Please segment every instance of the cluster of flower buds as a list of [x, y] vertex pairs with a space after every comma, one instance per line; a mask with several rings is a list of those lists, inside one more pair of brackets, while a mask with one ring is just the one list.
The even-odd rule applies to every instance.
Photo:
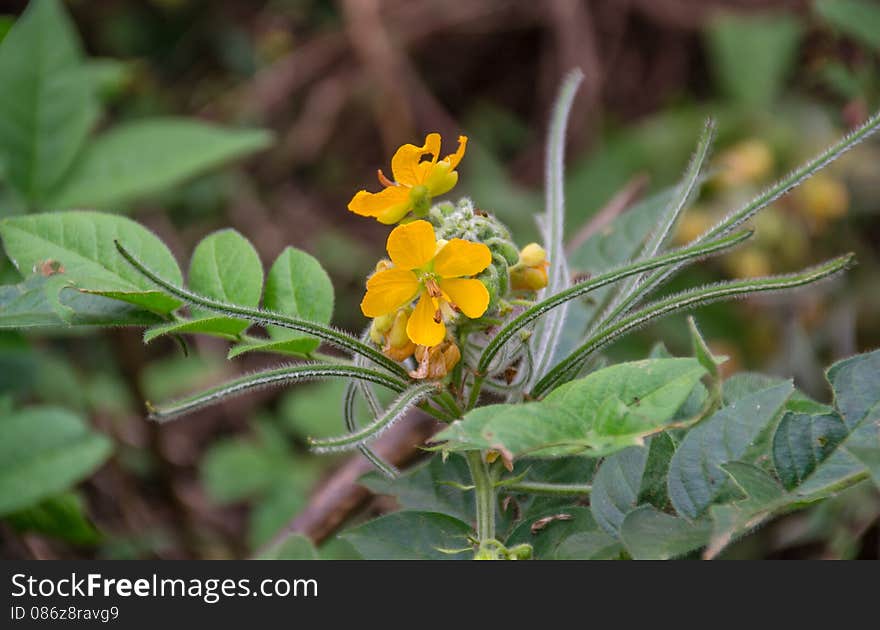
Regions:
[[[463, 199], [456, 203], [442, 202], [426, 208], [432, 197], [448, 191], [458, 180], [455, 168], [463, 157], [467, 139], [460, 136], [458, 152], [439, 160], [440, 136], [430, 133], [423, 146], [403, 145], [392, 159], [393, 182], [380, 172], [379, 178], [385, 189], [378, 193], [359, 192], [348, 206], [351, 211], [364, 216], [372, 216], [384, 224], [399, 223], [390, 233], [387, 242], [388, 259], [381, 260], [367, 282], [367, 290], [360, 307], [364, 314], [373, 319], [369, 332], [370, 338], [386, 356], [400, 362], [411, 362], [410, 376], [415, 379], [442, 380], [460, 363], [462, 355], [460, 347], [470, 333], [488, 329], [510, 310], [510, 298], [527, 299], [546, 286], [548, 261], [544, 249], [533, 243], [519, 250], [512, 240], [508, 228], [492, 215], [475, 207], [471, 200]], [[466, 321], [472, 323], [465, 328], [460, 325]], [[413, 201], [417, 191], [419, 204]]]

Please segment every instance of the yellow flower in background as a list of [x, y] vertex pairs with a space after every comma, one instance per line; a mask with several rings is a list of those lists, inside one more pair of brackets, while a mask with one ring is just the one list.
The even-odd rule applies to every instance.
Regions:
[[414, 344], [431, 347], [443, 342], [446, 334], [444, 320], [459, 312], [472, 319], [482, 316], [488, 307], [490, 297], [487, 288], [478, 280], [466, 277], [478, 274], [492, 264], [491, 252], [486, 245], [460, 239], [453, 239], [447, 242], [436, 240], [433, 226], [428, 221], [419, 220], [396, 227], [387, 239], [387, 250], [393, 265], [378, 271], [368, 279], [366, 294], [361, 303], [362, 313], [371, 318], [383, 317], [407, 305], [418, 296], [418, 302], [406, 325], [407, 336]]
[[[430, 208], [431, 199], [452, 189], [458, 181], [458, 174], [455, 170], [465, 153], [467, 136], [458, 136], [459, 145], [457, 151], [440, 160], [441, 137], [437, 132], [426, 135], [425, 144], [420, 147], [410, 144], [402, 145], [393, 156], [391, 164], [394, 181], [390, 181], [379, 168], [378, 181], [386, 188], [376, 193], [360, 190], [348, 204], [348, 209], [358, 215], [372, 217], [385, 224], [395, 224], [411, 212], [418, 216], [424, 216]], [[431, 161], [422, 161], [429, 155]]]

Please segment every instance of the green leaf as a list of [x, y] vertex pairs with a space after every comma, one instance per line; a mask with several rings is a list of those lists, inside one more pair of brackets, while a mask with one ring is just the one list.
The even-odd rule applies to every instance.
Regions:
[[620, 526], [620, 538], [632, 558], [639, 560], [664, 560], [681, 556], [707, 544], [711, 531], [711, 524], [704, 519], [693, 522], [664, 513], [651, 506], [641, 506], [628, 513]]
[[694, 355], [710, 376], [714, 379], [720, 379], [719, 367], [727, 361], [728, 357], [722, 356], [716, 357], [711, 351], [699, 330], [693, 317], [688, 317], [688, 324], [691, 337], [692, 347]]
[[[548, 132], [545, 171], [545, 211], [540, 219], [540, 226], [543, 233], [543, 244], [549, 261], [546, 295], [553, 295], [566, 288], [570, 283], [569, 265], [564, 247], [565, 219], [565, 152], [567, 124], [576, 93], [585, 76], [579, 68], [569, 72], [562, 84], [551, 114], [550, 128]], [[528, 342], [532, 359], [532, 368], [525, 384], [527, 392], [542, 377], [551, 366], [561, 338], [569, 305], [565, 303], [542, 317], [536, 324]]]
[[723, 408], [690, 430], [671, 459], [668, 477], [668, 491], [672, 503], [678, 513], [690, 519], [696, 519], [719, 495], [729, 478], [721, 467], [724, 463], [743, 459], [760, 437], [767, 432], [793, 391], [793, 385], [789, 382], [747, 396]]
[[[249, 307], [258, 307], [262, 293], [263, 271], [259, 256], [252, 244], [235, 230], [227, 229], [215, 232], [202, 239], [195, 249], [190, 262], [189, 277], [189, 287], [194, 292], [213, 299]], [[245, 320], [221, 317], [211, 312], [193, 306], [191, 310], [193, 319], [157, 327], [146, 331], [144, 338], [147, 343], [157, 336], [167, 334], [196, 333], [211, 334], [234, 338], [241, 334], [251, 323]]]
[[467, 559], [473, 555], [468, 538], [474, 533], [471, 526], [448, 515], [431, 512], [409, 511], [400, 511], [383, 516], [344, 532], [340, 537], [351, 543], [363, 558], [369, 560], [426, 560]]
[[816, 0], [813, 4], [814, 11], [826, 21], [839, 30], [859, 42], [872, 48], [876, 51], [880, 51], [880, 7], [872, 0]]
[[408, 471], [396, 479], [391, 479], [374, 472], [363, 477], [359, 482], [375, 493], [393, 496], [403, 509], [408, 510], [443, 513], [466, 522], [471, 522], [475, 520], [474, 498], [472, 492], [462, 491], [460, 487], [472, 484], [470, 475], [466, 461], [460, 456], [452, 455], [445, 462], [439, 457], [433, 457], [427, 462]]
[[88, 211], [73, 211], [62, 213], [49, 213], [9, 218], [0, 222], [0, 234], [7, 254], [21, 273], [27, 275], [47, 261], [61, 266], [64, 276], [74, 286], [83, 291], [124, 301], [158, 313], [167, 313], [179, 307], [180, 301], [157, 290], [154, 284], [125, 261], [115, 248], [114, 241], [121, 241], [155, 271], [170, 281], [178, 284], [182, 283], [182, 275], [172, 254], [160, 239], [148, 230], [127, 218]]
[[765, 107], [771, 105], [785, 85], [785, 81], [793, 69], [799, 44], [803, 33], [803, 28], [797, 18], [787, 15], [768, 16], [764, 15], [742, 16], [729, 14], [721, 16], [712, 22], [707, 32], [708, 46], [716, 80], [724, 93], [742, 104], [752, 107]]
[[793, 489], [814, 472], [818, 465], [829, 456], [846, 437], [849, 431], [837, 412], [817, 415], [788, 412], [783, 417], [774, 435], [772, 449], [775, 468], [784, 486], [788, 489]]
[[862, 447], [850, 446], [847, 450], [863, 464], [868, 470], [874, 484], [880, 487], [880, 433], [878, 433], [878, 444], [873, 447]]
[[34, 274], [19, 285], [0, 286], [0, 329], [48, 328], [74, 326], [147, 326], [160, 321], [158, 316], [120, 301], [71, 289], [52, 281], [65, 279], [55, 276], [50, 278]]
[[216, 502], [222, 504], [232, 503], [251, 498], [268, 489], [274, 481], [283, 462], [268, 456], [265, 448], [257, 443], [240, 439], [232, 439], [214, 443], [206, 453], [200, 464], [201, 478], [209, 497]]
[[282, 540], [267, 549], [258, 555], [255, 559], [262, 560], [319, 560], [318, 553], [311, 540], [302, 534], [293, 533], [288, 535]]
[[63, 491], [93, 473], [109, 456], [112, 450], [111, 441], [104, 436], [91, 430], [81, 418], [63, 409], [48, 407], [35, 407], [0, 417], [0, 516], [30, 507], [51, 496]]
[[[263, 281], [263, 270], [258, 253], [251, 243], [235, 230], [225, 229], [213, 233], [202, 239], [195, 249], [191, 259], [189, 273], [189, 286], [195, 292], [211, 298], [237, 304], [254, 307], [259, 305]], [[197, 314], [201, 309], [194, 308]]]
[[18, 532], [35, 532], [65, 541], [75, 545], [91, 546], [98, 543], [101, 537], [86, 515], [84, 502], [76, 493], [68, 492], [45, 500], [35, 506], [7, 515], [4, 519]]
[[[554, 559], [561, 544], [573, 535], [586, 533], [596, 536], [603, 536], [588, 507], [556, 507], [531, 516], [519, 523], [509, 536], [505, 543], [508, 548], [525, 543], [532, 545], [534, 557], [538, 559]], [[607, 546], [613, 546], [613, 539], [606, 540]]]
[[0, 97], [0, 152], [7, 182], [32, 205], [43, 205], [48, 196], [60, 183], [72, 165], [97, 117], [98, 109], [92, 85], [86, 74], [81, 47], [73, 25], [58, 0], [34, 0], [0, 44], [0, 83], [3, 87]]
[[770, 517], [777, 510], [785, 506], [792, 501], [775, 479], [758, 467], [744, 462], [729, 462], [721, 466], [739, 490], [745, 495], [744, 499], [721, 505], [712, 505], [709, 510], [713, 523], [711, 539], [703, 557], [712, 558], [718, 555], [720, 551], [736, 538], [755, 528]]
[[705, 372], [695, 359], [658, 359], [619, 364], [592, 373], [585, 378], [570, 382], [556, 389], [540, 402], [512, 405], [494, 405], [475, 409], [436, 436], [436, 440], [448, 440], [444, 448], [451, 450], [499, 449], [511, 458], [524, 455], [548, 457], [582, 453], [592, 456], [607, 455], [629, 446], [642, 444], [645, 437], [658, 432], [670, 424], [674, 416]]
[[596, 531], [578, 532], [564, 539], [556, 548], [553, 558], [557, 560], [608, 560], [620, 558], [623, 550], [619, 542], [608, 534], [597, 529]]
[[62, 209], [87, 206], [106, 207], [126, 203], [149, 194], [161, 191], [225, 163], [267, 147], [272, 138], [266, 131], [228, 129], [198, 121], [173, 118], [154, 118], [119, 125], [101, 135], [87, 147], [62, 188], [51, 197], [51, 206]]
[[[287, 247], [276, 260], [272, 266], [266, 280], [264, 303], [266, 309], [321, 324], [328, 324], [332, 316], [334, 300], [333, 286], [326, 272], [314, 257], [293, 247]], [[275, 326], [267, 326], [270, 341], [241, 343], [233, 347], [229, 354], [230, 358], [254, 350], [299, 355], [308, 354], [318, 347], [319, 341], [312, 337], [302, 335], [290, 330]]]
[[798, 495], [815, 499], [831, 494], [863, 477], [867, 472], [865, 465], [850, 452], [852, 448], [876, 448], [880, 423], [880, 388], [877, 383], [880, 372], [880, 349], [872, 352], [854, 356], [834, 364], [827, 371], [827, 378], [833, 388], [835, 405], [847, 428], [848, 435], [802, 482], [795, 491]]
[[666, 475], [675, 447], [670, 437], [664, 432], [650, 438], [650, 444], [646, 447], [631, 447], [610, 456], [603, 461], [593, 481], [593, 486], [590, 498], [590, 506], [594, 517], [603, 530], [616, 536], [626, 514], [643, 502], [650, 503], [659, 508], [666, 503]]
[[267, 543], [290, 522], [292, 518], [304, 508], [308, 499], [309, 488], [307, 484], [315, 479], [312, 474], [300, 475], [296, 469], [289, 469], [284, 471], [273, 486], [256, 501], [250, 516], [248, 531], [248, 541], [251, 547], [256, 548]]

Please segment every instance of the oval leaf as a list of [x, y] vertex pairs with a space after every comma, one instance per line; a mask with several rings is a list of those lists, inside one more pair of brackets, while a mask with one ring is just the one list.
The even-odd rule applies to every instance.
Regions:
[[[189, 288], [197, 294], [228, 303], [256, 308], [260, 302], [263, 280], [263, 269], [258, 253], [250, 242], [235, 230], [225, 229], [213, 233], [202, 239], [196, 247], [191, 258], [189, 273]], [[149, 341], [158, 336], [171, 333], [200, 333], [236, 338], [251, 324], [244, 320], [218, 316], [213, 312], [191, 307], [193, 319], [153, 328], [145, 333], [145, 341]]]
[[[269, 310], [323, 324], [328, 324], [332, 316], [334, 297], [333, 286], [327, 273], [314, 257], [293, 247], [287, 247], [273, 264], [266, 279], [264, 307]], [[308, 336], [304, 336], [290, 330], [274, 326], [268, 326], [270, 341], [239, 344], [231, 349], [230, 357], [254, 350], [299, 355], [308, 354], [318, 347], [320, 341]]]
[[401, 511], [380, 517], [343, 533], [341, 537], [353, 545], [358, 552], [367, 560], [417, 560], [467, 559], [472, 556], [469, 538], [474, 532], [469, 525], [448, 515], [433, 512]]
[[671, 460], [668, 477], [668, 492], [673, 505], [679, 514], [692, 519], [704, 512], [720, 493], [729, 477], [720, 466], [731, 461], [742, 460], [753, 444], [766, 432], [780, 412], [794, 389], [790, 381], [743, 397], [717, 412], [688, 432]]
[[74, 287], [86, 292], [101, 295], [134, 304], [158, 313], [168, 313], [179, 307], [180, 301], [159, 291], [152, 282], [143, 276], [122, 258], [114, 246], [116, 240], [122, 243], [149, 267], [168, 281], [178, 284], [182, 284], [182, 274], [173, 256], [164, 243], [151, 232], [135, 222], [123, 217], [88, 211], [38, 214], [10, 218], [0, 222], [0, 235], [7, 254], [21, 273], [26, 276], [40, 269], [41, 265], [50, 262], [55, 265]]
[[643, 444], [645, 438], [674, 423], [675, 415], [706, 371], [695, 358], [658, 359], [619, 364], [593, 373], [584, 378], [566, 384], [549, 394], [544, 401], [520, 405], [494, 405], [475, 409], [434, 437], [437, 441], [448, 440], [444, 448], [451, 450], [497, 449], [510, 458], [524, 455], [550, 457], [573, 454], [608, 455], [629, 446]]
[[109, 457], [112, 449], [111, 442], [104, 436], [93, 431], [77, 416], [63, 409], [46, 407], [29, 409], [0, 417], [0, 516], [32, 506], [44, 499], [63, 491], [91, 474]]

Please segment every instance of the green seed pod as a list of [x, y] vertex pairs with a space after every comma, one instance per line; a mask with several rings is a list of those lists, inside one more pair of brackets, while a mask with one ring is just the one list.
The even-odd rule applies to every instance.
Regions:
[[489, 294], [489, 303], [486, 313], [494, 311], [497, 306], [499, 300], [502, 295], [501, 288], [500, 275], [496, 267], [493, 263], [475, 278], [484, 284]]
[[493, 252], [491, 267], [494, 267], [497, 273], [499, 289], [499, 297], [506, 297], [509, 291], [509, 266], [506, 260], [502, 255]]
[[487, 245], [493, 253], [498, 253], [504, 258], [509, 266], [516, 265], [519, 260], [519, 252], [516, 246], [508, 240], [503, 239], [499, 237], [493, 237], [486, 241]]

